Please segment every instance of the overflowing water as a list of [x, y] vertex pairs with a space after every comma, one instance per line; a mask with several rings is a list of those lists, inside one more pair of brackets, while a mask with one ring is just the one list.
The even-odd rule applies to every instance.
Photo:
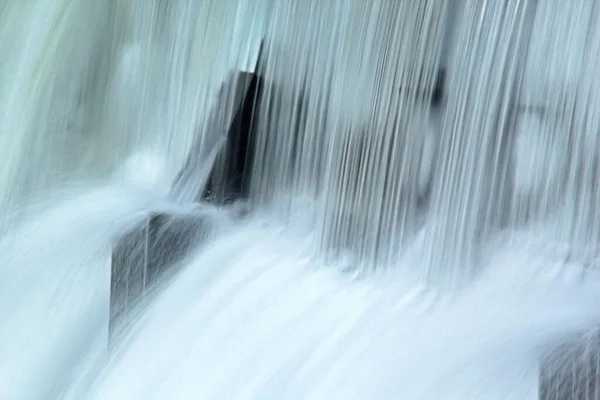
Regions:
[[[592, 0], [393, 0], [271, 0], [39, 0], [15, 2], [0, 0], [0, 233], [0, 398], [9, 400], [152, 399], [600, 399], [600, 309], [598, 139], [600, 124], [600, 7]], [[231, 80], [237, 71], [249, 71], [262, 79], [252, 118], [252, 140], [248, 192], [232, 203], [228, 192], [221, 201], [199, 198], [228, 142], [228, 122], [239, 107]], [[157, 215], [191, 223], [198, 234], [184, 257], [169, 258], [181, 241], [151, 247], [152, 225]], [[114, 254], [139, 251], [121, 244], [144, 225], [143, 268], [138, 276]], [[125, 293], [144, 292], [115, 323], [116, 288]], [[151, 283], [152, 268], [169, 268]], [[171, 265], [156, 264], [155, 251], [166, 257]]]

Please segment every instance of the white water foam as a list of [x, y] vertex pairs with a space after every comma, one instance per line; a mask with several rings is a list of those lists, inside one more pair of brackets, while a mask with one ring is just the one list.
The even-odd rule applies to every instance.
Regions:
[[[512, 243], [489, 254], [487, 273], [468, 291], [425, 312], [417, 312], [419, 303], [427, 301], [426, 292], [406, 304], [405, 297], [410, 295], [400, 274], [356, 280], [335, 268], [317, 264], [309, 235], [298, 236], [288, 229], [258, 217], [210, 239], [190, 260], [184, 270], [142, 315], [128, 339], [110, 355], [106, 353], [109, 273], [108, 252], [112, 240], [152, 209], [178, 209], [159, 199], [113, 188], [89, 192], [37, 216], [2, 241], [0, 306], [4, 321], [0, 328], [0, 370], [2, 399], [131, 399], [354, 399], [376, 398], [397, 399], [536, 399], [539, 356], [570, 335], [599, 323], [600, 281], [590, 276], [584, 282], [551, 273], [565, 268], [560, 260]], [[418, 258], [403, 262], [419, 263]]]

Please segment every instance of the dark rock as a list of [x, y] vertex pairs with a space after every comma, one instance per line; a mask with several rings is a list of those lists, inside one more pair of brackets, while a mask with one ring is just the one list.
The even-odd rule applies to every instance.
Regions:
[[436, 78], [435, 85], [433, 91], [431, 95], [431, 105], [434, 107], [438, 107], [442, 103], [444, 96], [444, 90], [446, 83], [446, 70], [442, 67], [438, 72]]
[[111, 281], [110, 314], [109, 328], [111, 337], [122, 323], [126, 322], [131, 311], [145, 303], [150, 292], [168, 273], [172, 274], [176, 271], [174, 267], [200, 245], [210, 233], [212, 226], [206, 217], [192, 216], [174, 216], [163, 214], [157, 214], [150, 217], [137, 227], [122, 237], [113, 250], [111, 261]]
[[542, 362], [540, 377], [540, 400], [585, 400], [600, 399], [600, 333], [596, 331], [582, 336], [577, 340], [565, 344], [546, 356]]
[[235, 77], [235, 88], [233, 94], [235, 103], [239, 98], [239, 106], [228, 125], [227, 138], [223, 147], [217, 156], [206, 186], [203, 192], [202, 199], [211, 202], [222, 204], [231, 202], [240, 198], [244, 198], [248, 195], [255, 149], [255, 136], [253, 132], [254, 128], [261, 83], [257, 74], [244, 72], [238, 72]]
[[423, 79], [422, 72], [417, 82], [416, 94], [412, 94], [414, 89], [410, 87], [406, 88], [400, 87], [400, 93], [416, 96], [418, 100], [429, 102], [430, 106], [434, 108], [440, 107], [445, 96], [446, 76], [446, 70], [442, 66], [437, 72], [433, 87], [429, 89], [421, 87]]
[[[228, 203], [236, 199], [246, 197], [248, 193], [255, 150], [255, 128], [263, 82], [258, 73], [262, 55], [262, 43], [254, 72], [236, 71], [230, 75], [221, 88], [211, 112], [203, 135], [198, 135], [183, 167], [175, 179], [172, 190], [173, 196], [185, 201], [198, 201], [205, 200], [219, 204]], [[204, 180], [207, 169], [209, 172], [208, 179]]]

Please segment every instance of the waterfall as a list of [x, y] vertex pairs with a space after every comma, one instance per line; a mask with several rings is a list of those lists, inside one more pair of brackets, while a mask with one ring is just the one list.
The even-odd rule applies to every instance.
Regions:
[[600, 7], [592, 0], [171, 0], [0, 0], [0, 209], [0, 315], [0, 397], [10, 399], [288, 398], [523, 399], [563, 400], [600, 398], [598, 326], [600, 212], [598, 184], [600, 111]]

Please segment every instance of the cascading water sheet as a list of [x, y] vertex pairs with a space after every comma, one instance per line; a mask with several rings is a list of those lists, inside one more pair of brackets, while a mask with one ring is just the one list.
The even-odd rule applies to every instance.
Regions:
[[[0, 150], [0, 207], [3, 213], [0, 248], [0, 398], [12, 400], [149, 399], [478, 399], [586, 400], [600, 398], [595, 341], [583, 350], [556, 352], [580, 337], [593, 338], [600, 323], [597, 252], [600, 224], [597, 207], [599, 49], [598, 20], [600, 9], [593, 1], [511, 0], [338, 1], [330, 0], [174, 0], [0, 1]], [[212, 227], [193, 251], [182, 258], [131, 312], [131, 322], [118, 339], [108, 338], [112, 253], [131, 230], [156, 214], [203, 220]], [[228, 132], [212, 122], [236, 111], [231, 94], [219, 95], [232, 72], [252, 70], [257, 63], [263, 87], [252, 123], [253, 163], [246, 215], [234, 207], [195, 203]], [[191, 159], [194, 166], [180, 187], [172, 188], [173, 182]]]
[[[539, 358], [567, 336], [600, 322], [596, 308], [600, 279], [591, 275], [586, 283], [575, 279], [581, 265], [566, 266], [546, 248], [506, 242], [487, 253], [487, 273], [458, 300], [443, 304], [428, 290], [415, 295], [410, 276], [387, 274], [358, 281], [334, 268], [327, 268], [314, 259], [311, 236], [258, 216], [247, 222], [236, 222], [219, 210], [211, 212], [222, 228], [191, 256], [185, 268], [132, 327], [130, 337], [106, 355], [107, 279], [106, 259], [111, 239], [151, 212], [194, 213], [193, 209], [171, 204], [149, 193], [107, 188], [76, 196], [33, 217], [24, 227], [2, 241], [2, 279], [3, 343], [11, 343], [0, 350], [1, 391], [4, 399], [135, 399], [304, 398], [361, 399], [365, 398], [456, 399], [536, 399]], [[74, 230], [72, 221], [86, 221]], [[403, 261], [418, 264], [420, 257]]]
[[414, 233], [419, 199], [427, 189], [430, 176], [419, 174], [419, 169], [430, 169], [437, 135], [428, 122], [430, 91], [439, 69], [439, 60], [447, 10], [446, 1], [423, 1], [377, 2], [349, 1], [344, 3], [311, 1], [301, 3], [277, 2], [267, 39], [265, 75], [268, 87], [258, 140], [257, 173], [253, 181], [254, 197], [259, 204], [272, 204], [271, 198], [287, 192], [292, 202], [308, 198], [315, 202], [322, 225], [321, 250], [338, 254], [343, 248], [352, 247], [354, 256], [369, 264], [390, 262], [390, 251], [403, 242], [405, 232]]

